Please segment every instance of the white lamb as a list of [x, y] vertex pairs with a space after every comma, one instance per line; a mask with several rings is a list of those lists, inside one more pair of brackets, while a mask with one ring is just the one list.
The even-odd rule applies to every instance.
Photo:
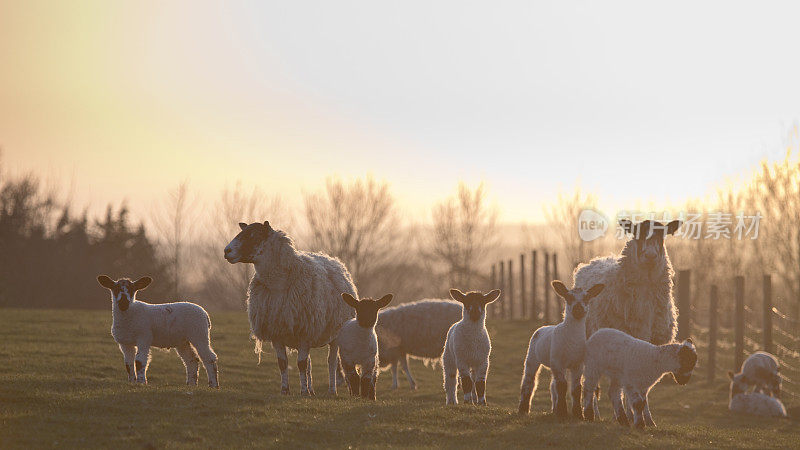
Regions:
[[531, 398], [536, 391], [541, 366], [547, 366], [552, 371], [551, 391], [553, 413], [562, 418], [567, 415], [566, 395], [567, 389], [567, 372], [569, 372], [573, 405], [572, 412], [577, 418], [582, 418], [581, 401], [581, 380], [586, 341], [585, 326], [586, 311], [592, 299], [598, 295], [605, 287], [601, 284], [596, 285], [585, 292], [579, 288], [568, 290], [564, 283], [555, 279], [551, 285], [558, 295], [565, 300], [564, 318], [560, 324], [540, 327], [534, 332], [530, 340], [522, 377], [519, 412], [525, 414], [529, 413]]
[[[648, 396], [650, 389], [667, 373], [671, 373], [678, 384], [685, 385], [689, 380], [697, 362], [697, 349], [690, 338], [681, 343], [666, 344], [657, 346], [636, 338], [616, 329], [604, 328], [593, 334], [586, 342], [586, 353], [584, 366], [584, 392], [593, 392], [597, 385], [599, 378], [604, 375], [611, 379], [609, 395], [617, 421], [626, 427], [629, 423], [627, 415], [622, 402], [621, 393], [623, 389], [627, 402], [633, 409], [634, 427], [655, 426], [649, 409]], [[586, 420], [594, 420], [595, 395], [584, 396], [584, 416]]]
[[[448, 332], [442, 357], [444, 385], [447, 404], [457, 404], [456, 393], [457, 377], [460, 373], [465, 403], [472, 403], [476, 402], [481, 405], [486, 405], [485, 391], [490, 360], [491, 342], [485, 326], [485, 308], [487, 304], [496, 300], [502, 291], [495, 289], [484, 295], [480, 292], [474, 291], [465, 294], [456, 289], [451, 289], [450, 294], [453, 299], [462, 303], [463, 307], [462, 319], [450, 327]], [[473, 397], [473, 379], [475, 392]]]
[[175, 348], [186, 367], [187, 384], [196, 385], [198, 380], [199, 360], [202, 359], [208, 378], [209, 387], [219, 388], [218, 376], [217, 357], [210, 345], [210, 332], [211, 324], [207, 312], [197, 304], [186, 302], [159, 304], [150, 304], [136, 299], [137, 291], [144, 289], [153, 281], [150, 277], [142, 277], [134, 282], [126, 278], [115, 281], [105, 275], [97, 276], [98, 283], [111, 291], [112, 301], [112, 324], [111, 333], [123, 354], [129, 381], [147, 384], [146, 374], [150, 358], [150, 347]]
[[617, 328], [637, 338], [658, 345], [674, 341], [677, 331], [677, 312], [672, 293], [674, 272], [664, 242], [667, 235], [675, 234], [682, 222], [675, 220], [665, 225], [649, 220], [634, 224], [629, 220], [620, 220], [619, 224], [624, 232], [633, 236], [625, 245], [620, 255], [592, 259], [588, 264], [581, 264], [576, 267], [573, 277], [575, 286], [587, 290], [595, 284], [603, 283], [606, 287], [589, 310], [586, 323], [588, 337], [601, 328]]
[[448, 331], [452, 325], [462, 318], [462, 307], [460, 303], [450, 300], [425, 299], [387, 308], [379, 312], [376, 328], [378, 338], [379, 358], [381, 367], [391, 366], [393, 378], [392, 389], [396, 389], [398, 385], [397, 373], [399, 364], [401, 364], [412, 390], [416, 389], [417, 385], [409, 369], [408, 360], [409, 356], [421, 359], [427, 364], [440, 362]]
[[745, 393], [751, 386], [755, 386], [753, 391], [775, 397], [780, 399], [780, 394], [782, 382], [779, 370], [779, 362], [775, 356], [767, 352], [759, 351], [750, 355], [744, 362], [739, 373], [735, 374], [729, 371], [728, 375], [732, 382], [738, 392]]
[[283, 231], [272, 229], [268, 221], [263, 223], [239, 224], [242, 231], [225, 247], [225, 258], [230, 263], [252, 263], [256, 269], [248, 290], [247, 306], [251, 331], [256, 340], [256, 351], [260, 353], [263, 341], [271, 341], [276, 354], [281, 375], [281, 394], [289, 395], [287, 347], [298, 350], [297, 363], [300, 377], [301, 395], [314, 395], [309, 352], [311, 348], [329, 345], [328, 359], [329, 393], [336, 395], [336, 377], [339, 364], [339, 353], [334, 340], [343, 324], [354, 316], [354, 311], [341, 300], [342, 291], [357, 298], [356, 288], [346, 267], [337, 259], [321, 253], [311, 253], [297, 250], [292, 241]]
[[733, 412], [768, 417], [786, 417], [787, 413], [785, 407], [779, 399], [768, 395], [756, 392], [750, 393], [734, 393], [735, 389], [732, 382], [729, 406], [729, 410]]
[[[350, 320], [343, 325], [336, 339], [339, 349], [341, 360], [347, 379], [351, 395], [356, 396], [360, 395], [365, 398], [376, 400], [376, 383], [379, 370], [378, 359], [378, 341], [375, 328], [379, 310], [387, 306], [393, 298], [393, 294], [387, 294], [376, 301], [371, 298], [366, 298], [359, 300], [347, 293], [341, 293], [343, 300], [356, 311], [356, 318]], [[360, 367], [361, 375], [356, 371]]]

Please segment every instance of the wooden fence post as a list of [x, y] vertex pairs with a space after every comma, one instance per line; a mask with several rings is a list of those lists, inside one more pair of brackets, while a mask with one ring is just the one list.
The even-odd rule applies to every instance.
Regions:
[[[499, 261], [499, 289], [505, 292], [504, 267], [504, 261]], [[501, 301], [499, 305], [500, 306], [497, 312], [497, 316], [502, 319], [504, 316], [504, 302]]]
[[[491, 269], [491, 284], [488, 290], [491, 290], [496, 288], [497, 284], [496, 264], [492, 264]], [[489, 318], [493, 317], [493, 308], [487, 306], [486, 310], [487, 318]]]
[[772, 295], [771, 276], [767, 274], [763, 276], [763, 320], [762, 324], [763, 330], [763, 341], [764, 351], [772, 353], [773, 351], [772, 326]]
[[548, 287], [550, 276], [549, 253], [545, 251], [544, 256], [544, 281], [543, 285], [544, 289], [544, 295], [543, 318], [545, 323], [548, 324], [550, 323], [550, 290]]
[[744, 298], [744, 276], [735, 276], [735, 348], [734, 371], [738, 372], [744, 360], [744, 335], [745, 321]]
[[538, 320], [537, 299], [537, 252], [535, 249], [532, 253], [531, 268], [532, 266], [531, 275], [531, 316], [534, 320]]
[[692, 330], [691, 291], [691, 270], [680, 270], [678, 278], [678, 309], [679, 313], [678, 320], [678, 331], [677, 338], [680, 342], [691, 336]]
[[712, 285], [710, 289], [709, 308], [709, 321], [708, 352], [708, 380], [709, 384], [713, 384], [715, 376], [716, 364], [716, 356], [718, 333], [718, 322], [719, 322], [717, 314], [718, 310], [718, 291], [716, 285]]
[[507, 297], [508, 305], [507, 310], [506, 319], [513, 319], [514, 313], [514, 294], [513, 271], [513, 260], [509, 259], [508, 262], [508, 299]]
[[525, 257], [524, 253], [520, 255], [520, 292], [521, 314], [522, 319], [527, 319], [527, 311], [526, 284]]

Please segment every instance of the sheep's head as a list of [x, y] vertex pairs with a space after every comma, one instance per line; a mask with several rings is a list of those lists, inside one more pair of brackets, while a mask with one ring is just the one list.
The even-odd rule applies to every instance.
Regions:
[[682, 224], [680, 220], [674, 220], [665, 225], [659, 222], [651, 220], [647, 220], [634, 224], [631, 220], [624, 219], [619, 221], [619, 225], [625, 232], [633, 237], [627, 245], [634, 245], [634, 251], [629, 255], [635, 258], [635, 262], [650, 268], [657, 266], [659, 261], [663, 261], [666, 250], [664, 244], [665, 236], [672, 235], [679, 229]]
[[767, 386], [775, 397], [779, 398], [782, 385], [782, 380], [780, 374], [773, 372], [768, 369], [759, 366], [755, 368], [755, 376], [759, 382]]
[[254, 259], [257, 254], [260, 244], [264, 242], [274, 231], [267, 220], [263, 223], [255, 223], [249, 224], [243, 223], [239, 223], [240, 231], [229, 244], [225, 247], [224, 254], [225, 259], [231, 264], [240, 263], [254, 263]]
[[592, 299], [601, 293], [605, 286], [604, 284], [597, 284], [593, 286], [585, 292], [580, 288], [567, 289], [563, 282], [554, 279], [551, 284], [556, 293], [566, 302], [565, 309], [565, 317], [571, 316], [577, 320], [582, 320], [586, 315], [589, 306]]
[[687, 338], [678, 348], [677, 355], [679, 366], [678, 370], [672, 373], [675, 380], [678, 384], [683, 385], [687, 384], [697, 363], [697, 350], [691, 338]]
[[731, 381], [730, 386], [730, 394], [731, 398], [736, 395], [745, 393], [749, 387], [749, 382], [747, 378], [742, 372], [735, 374], [731, 371], [727, 372], [728, 377]]
[[464, 318], [468, 317], [474, 322], [478, 322], [484, 315], [486, 305], [496, 300], [500, 296], [501, 292], [498, 288], [485, 294], [478, 291], [472, 291], [465, 294], [457, 289], [450, 289], [451, 298], [463, 304]]
[[347, 293], [342, 293], [341, 295], [344, 301], [350, 306], [356, 310], [356, 319], [361, 327], [370, 328], [374, 326], [377, 320], [378, 311], [388, 305], [393, 298], [393, 294], [387, 294], [377, 300], [370, 298], [364, 298], [359, 300]]
[[152, 278], [146, 276], [133, 281], [127, 278], [122, 278], [116, 281], [105, 275], [100, 275], [97, 278], [99, 284], [111, 291], [112, 298], [121, 311], [126, 311], [134, 299], [138, 290], [144, 289], [151, 284]]

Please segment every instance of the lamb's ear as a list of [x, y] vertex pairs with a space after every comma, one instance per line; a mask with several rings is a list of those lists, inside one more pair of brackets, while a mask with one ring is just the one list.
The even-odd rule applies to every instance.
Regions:
[[246, 229], [248, 225], [249, 224], [243, 223], [239, 222], [241, 223], [238, 224], [240, 228], [242, 231]]
[[354, 297], [348, 293], [342, 293], [341, 295], [344, 301], [350, 306], [355, 309], [356, 308], [358, 304], [358, 300]]
[[681, 227], [682, 223], [680, 220], [673, 220], [667, 224], [666, 230], [666, 234], [671, 235], [672, 235]]
[[268, 220], [266, 222], [265, 220], [263, 224], [267, 229], [269, 231], [273, 231], [272, 226], [271, 228], [270, 224]]
[[501, 292], [499, 289], [494, 289], [483, 296], [485, 304], [491, 303], [495, 301], [500, 296]]
[[152, 278], [147, 276], [143, 277], [142, 277], [134, 282], [133, 286], [135, 290], [142, 290], [149, 286], [152, 282]]
[[379, 299], [377, 302], [378, 309], [386, 307], [393, 299], [393, 294], [387, 294]]
[[596, 284], [589, 289], [585, 297], [585, 300], [590, 300], [598, 295], [602, 292], [606, 285], [602, 284]]
[[109, 277], [105, 275], [101, 275], [97, 277], [97, 279], [98, 283], [103, 287], [104, 287], [108, 289], [112, 289], [115, 285], [114, 281]]
[[464, 299], [465, 299], [466, 295], [459, 290], [454, 288], [449, 290], [449, 292], [452, 299], [463, 303]]
[[733, 372], [729, 370], [727, 373], [729, 379], [732, 380], [734, 379], [734, 374]]
[[566, 300], [569, 298], [569, 291], [562, 281], [558, 280], [552, 280], [551, 284], [556, 293], [562, 298]]
[[633, 234], [634, 230], [634, 226], [632, 221], [628, 219], [622, 219], [618, 221], [619, 226], [622, 228], [625, 233]]

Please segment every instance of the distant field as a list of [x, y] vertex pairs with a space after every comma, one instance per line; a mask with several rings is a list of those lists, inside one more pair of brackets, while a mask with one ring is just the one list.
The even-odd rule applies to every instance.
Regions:
[[[727, 410], [727, 383], [720, 380], [713, 387], [696, 378], [685, 388], [668, 381], [654, 388], [650, 403], [658, 428], [641, 432], [623, 428], [609, 421], [610, 411], [606, 396], [602, 400], [603, 422], [589, 424], [571, 420], [562, 424], [545, 412], [549, 407], [548, 376], [544, 376], [530, 416], [520, 417], [516, 413], [523, 357], [534, 324], [523, 322], [489, 322], [494, 348], [487, 389], [488, 409], [471, 406], [445, 407], [440, 368], [433, 370], [414, 360], [411, 366], [421, 389], [411, 393], [404, 383], [398, 391], [390, 391], [391, 375], [385, 371], [379, 379], [377, 403], [350, 398], [341, 390], [339, 398], [328, 397], [325, 351], [318, 348], [312, 353], [316, 398], [300, 398], [296, 369], [291, 371], [292, 396], [280, 396], [277, 366], [272, 352], [265, 353], [261, 367], [257, 365], [244, 313], [213, 313], [212, 339], [220, 360], [221, 391], [183, 385], [184, 369], [176, 353], [154, 351], [148, 386], [134, 386], [127, 382], [121, 355], [110, 335], [111, 312], [0, 310], [0, 448], [60, 447], [263, 447], [267, 446], [382, 447], [505, 447], [509, 446], [630, 447], [653, 446], [705, 447], [800, 448], [800, 422], [793, 420], [771, 420], [732, 416]], [[799, 403], [786, 404], [795, 418], [800, 412]]]

